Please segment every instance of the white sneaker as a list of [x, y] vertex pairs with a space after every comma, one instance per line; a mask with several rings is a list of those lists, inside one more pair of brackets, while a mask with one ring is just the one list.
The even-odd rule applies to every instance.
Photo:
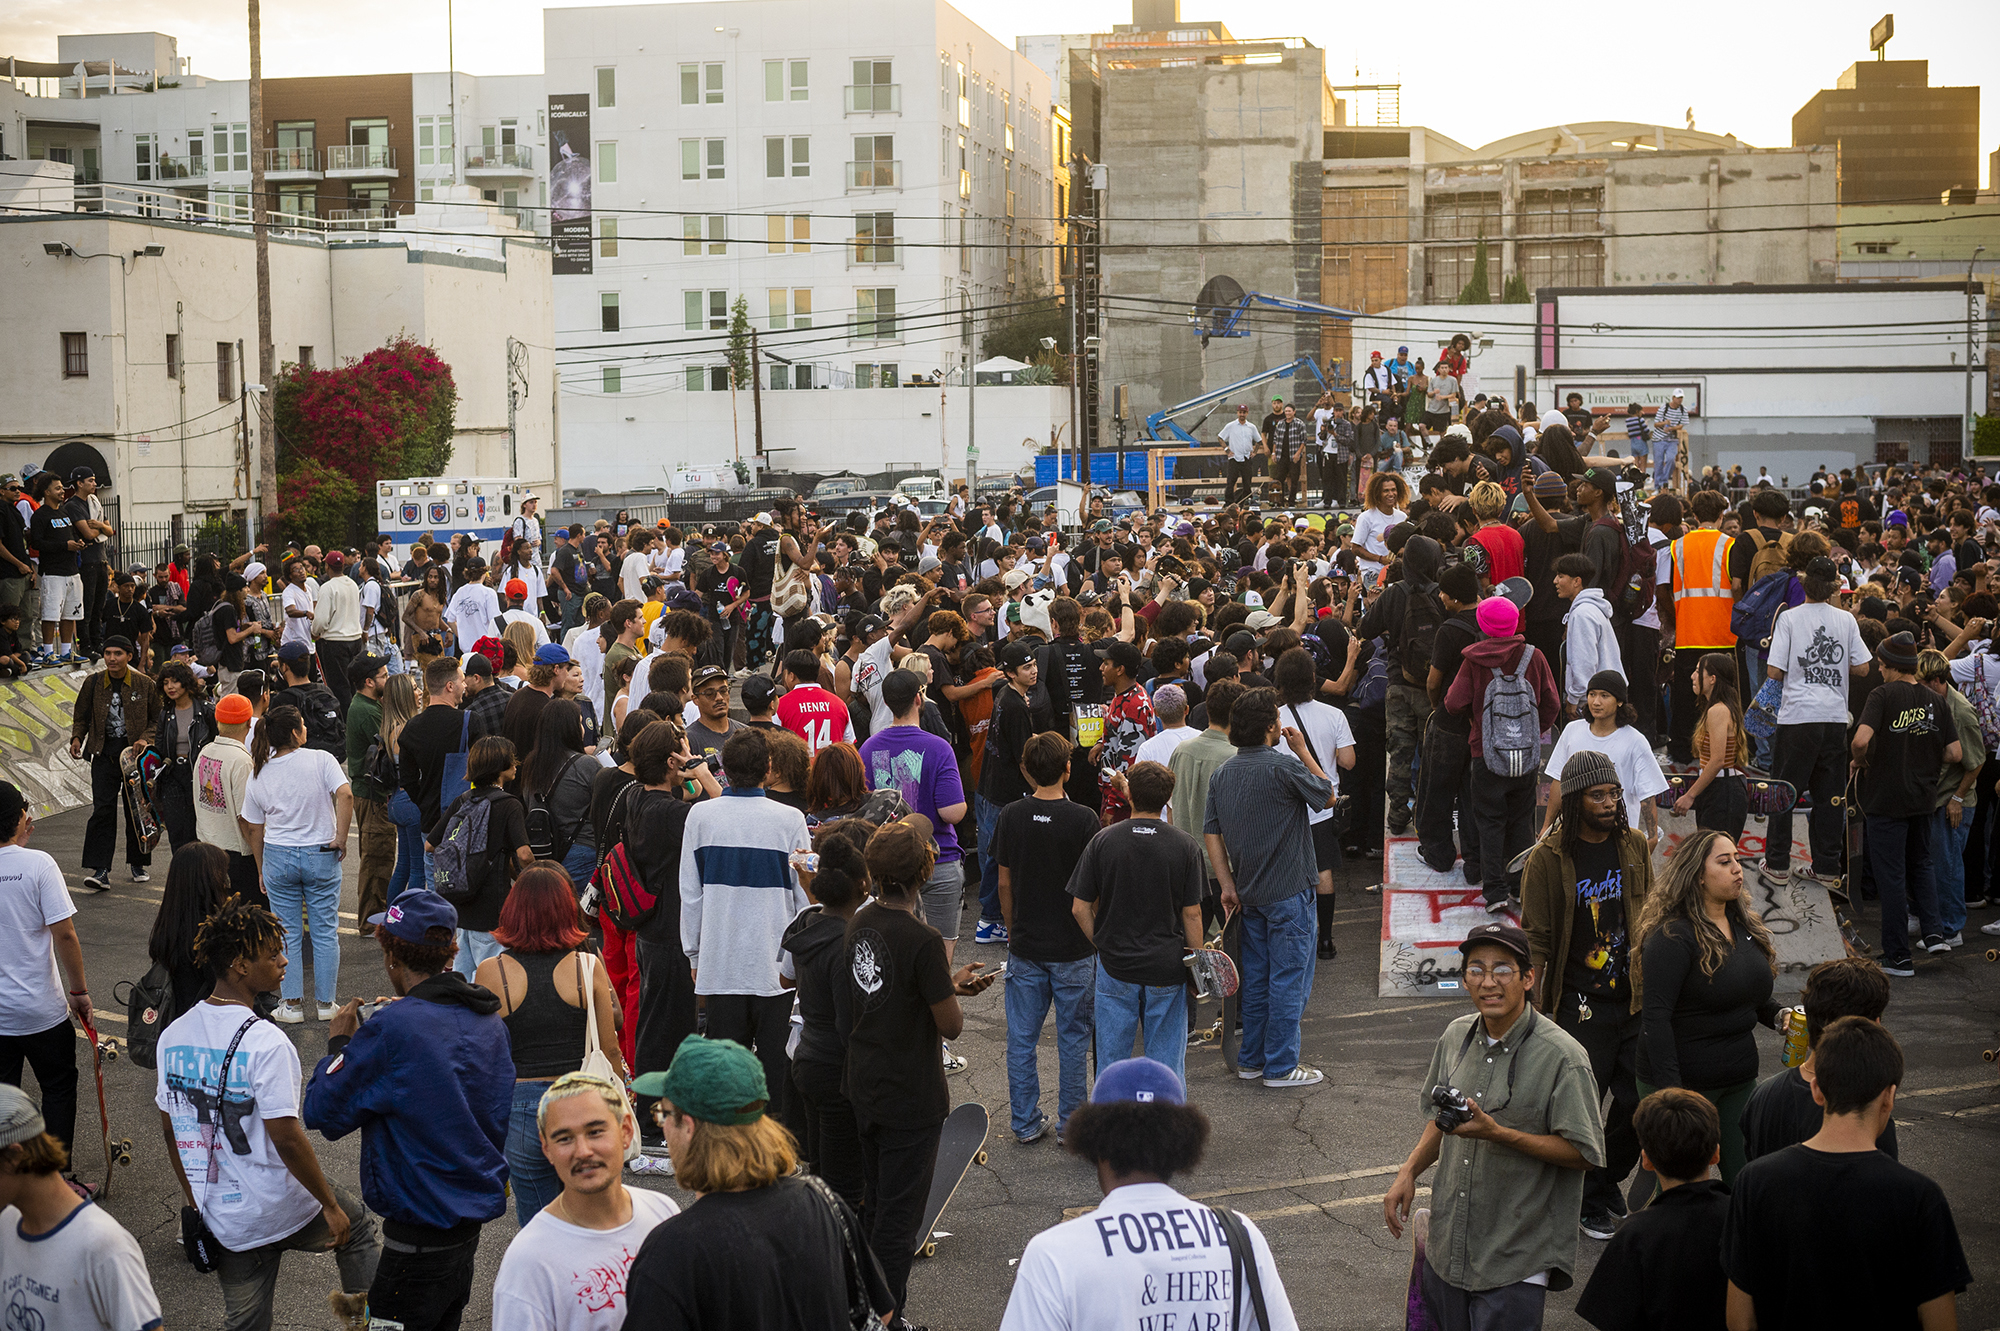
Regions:
[[340, 1011], [340, 1005], [337, 1001], [330, 1003], [322, 1003], [317, 1005], [317, 1011], [318, 1019], [323, 1022], [329, 1021]]
[[283, 1002], [272, 1014], [271, 1019], [276, 1022], [286, 1024], [300, 1024], [304, 1022], [305, 1017], [301, 1001]]
[[1981, 932], [1988, 935], [2000, 936], [2000, 918], [1981, 926]]
[[1263, 1078], [1264, 1073], [1262, 1068], [1239, 1067], [1236, 1074], [1239, 1078], [1245, 1080], [1259, 1080]]
[[643, 1148], [641, 1154], [625, 1164], [626, 1171], [636, 1174], [664, 1177], [673, 1177], [675, 1168], [665, 1148]]
[[1961, 930], [1943, 938], [1943, 942], [1948, 949], [1955, 949], [1963, 946], [1964, 938]]
[[948, 1041], [943, 1043], [942, 1050], [943, 1068], [947, 1074], [953, 1074], [965, 1070], [967, 1063], [963, 1057], [955, 1054]]
[[1263, 1077], [1263, 1085], [1272, 1088], [1288, 1088], [1305, 1087], [1320, 1084], [1324, 1079], [1323, 1073], [1319, 1070], [1300, 1063], [1291, 1072], [1278, 1077]]

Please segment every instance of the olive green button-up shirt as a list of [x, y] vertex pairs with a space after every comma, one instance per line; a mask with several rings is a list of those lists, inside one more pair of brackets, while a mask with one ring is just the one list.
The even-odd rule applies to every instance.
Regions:
[[[1482, 1140], [1445, 1136], [1432, 1183], [1430, 1239], [1426, 1260], [1451, 1287], [1475, 1292], [1503, 1287], [1546, 1272], [1550, 1290], [1572, 1286], [1585, 1172], [1542, 1162], [1506, 1146]], [[1595, 1167], [1605, 1162], [1598, 1092], [1586, 1051], [1552, 1019], [1528, 1007], [1502, 1040], [1490, 1044], [1476, 1012], [1453, 1021], [1438, 1041], [1423, 1084], [1421, 1108], [1428, 1117], [1436, 1114], [1430, 1098], [1434, 1086], [1449, 1084], [1486, 1109], [1499, 1124], [1530, 1135], [1560, 1135]]]

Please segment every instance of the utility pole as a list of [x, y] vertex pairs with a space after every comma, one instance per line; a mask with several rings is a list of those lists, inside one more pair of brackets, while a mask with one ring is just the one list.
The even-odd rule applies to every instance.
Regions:
[[509, 457], [508, 476], [513, 479], [519, 480], [517, 415], [518, 406], [525, 397], [528, 387], [527, 363], [528, 359], [526, 345], [509, 336], [506, 341], [508, 388], [508, 423]]
[[758, 329], [751, 329], [751, 377], [752, 381], [754, 457], [758, 460], [760, 471], [768, 465], [762, 432], [761, 393], [761, 361]]
[[1973, 283], [1977, 260], [1986, 247], [1977, 246], [1968, 264], [1966, 297], [1967, 305], [1965, 363], [1965, 412], [1962, 433], [1962, 459], [1969, 460], [1974, 456], [1974, 437], [1976, 422], [1973, 400], [1973, 365], [1975, 312], [1978, 298]]
[[[239, 381], [239, 426], [242, 438], [240, 458], [247, 484], [253, 474], [250, 450], [250, 436], [248, 410], [248, 387], [247, 366], [243, 339], [236, 340], [236, 359]], [[259, 526], [257, 503], [245, 502], [245, 525], [246, 549], [255, 549]]]
[[248, 0], [249, 78], [249, 135], [251, 166], [251, 198], [258, 329], [258, 371], [266, 391], [258, 395], [257, 458], [258, 508], [265, 522], [276, 516], [278, 497], [273, 420], [274, 407], [269, 389], [275, 372], [272, 327], [272, 317], [264, 145], [264, 125], [261, 57], [261, 0]]

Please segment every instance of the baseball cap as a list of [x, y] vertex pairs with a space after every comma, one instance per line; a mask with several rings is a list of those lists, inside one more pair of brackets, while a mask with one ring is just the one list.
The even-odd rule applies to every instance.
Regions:
[[537, 494], [530, 492], [520, 496], [519, 502], [525, 504], [531, 502], [538, 502], [539, 498]]
[[517, 578], [508, 580], [504, 587], [505, 594], [510, 598], [517, 597], [525, 598], [528, 593], [528, 587], [524, 580]]
[[1029, 644], [1021, 641], [1010, 641], [1003, 646], [997, 663], [1003, 671], [1012, 672], [1036, 659], [1035, 649]]
[[743, 706], [753, 712], [762, 711], [774, 701], [777, 694], [777, 683], [768, 676], [761, 674], [751, 674], [743, 680], [741, 691]]
[[729, 554], [731, 549], [726, 541], [717, 540], [711, 543], [708, 547], [709, 553]]
[[536, 664], [547, 665], [567, 665], [572, 663], [573, 659], [569, 652], [559, 643], [547, 643], [537, 649], [534, 660]]
[[1678, 399], [1684, 397], [1684, 390], [1678, 388], [1672, 390], [1671, 398]]
[[643, 1073], [631, 1083], [636, 1093], [666, 1100], [681, 1113], [696, 1120], [726, 1126], [749, 1124], [762, 1117], [770, 1095], [762, 1064], [748, 1048], [734, 1041], [690, 1035], [683, 1040], [667, 1071]]
[[691, 688], [697, 692], [706, 685], [718, 679], [728, 681], [728, 672], [722, 667], [711, 664], [699, 667], [694, 673], [691, 680]]
[[1114, 528], [1113, 523], [1108, 519], [1100, 518], [1091, 525], [1090, 531], [1094, 534], [1102, 534], [1111, 532]]
[[1578, 477], [1579, 481], [1589, 484], [1608, 499], [1617, 493], [1618, 474], [1610, 468], [1592, 466], [1585, 469]]
[[463, 672], [469, 676], [479, 676], [492, 677], [495, 673], [492, 661], [484, 654], [476, 650], [465, 655], [462, 665]]
[[1407, 355], [1409, 351], [1409, 347], [1405, 346], [1398, 346], [1398, 355]]
[[1030, 574], [1028, 570], [1021, 568], [1015, 568], [1009, 570], [1002, 578], [1003, 586], [1009, 590], [1016, 589], [1029, 580]]
[[279, 661], [289, 663], [307, 659], [311, 654], [311, 649], [304, 643], [293, 641], [281, 645], [277, 653]]
[[865, 636], [884, 631], [888, 626], [887, 621], [879, 616], [870, 614], [862, 616], [855, 624], [852, 632], [857, 636]]
[[1243, 622], [1246, 628], [1254, 632], [1263, 632], [1281, 625], [1284, 621], [1270, 611], [1263, 609], [1254, 609], [1245, 618]]
[[0, 1148], [32, 1140], [46, 1132], [45, 1120], [34, 1100], [19, 1087], [6, 1083], [0, 1083]]
[[1518, 926], [1497, 921], [1492, 921], [1474, 926], [1460, 946], [1460, 954], [1467, 954], [1474, 947], [1481, 944], [1497, 944], [1515, 955], [1524, 963], [1532, 961], [1528, 938], [1523, 929]]
[[1121, 640], [1114, 640], [1093, 648], [1095, 656], [1109, 661], [1130, 674], [1136, 675], [1142, 667], [1144, 658], [1137, 646], [1130, 642]]
[[427, 889], [409, 888], [399, 895], [386, 911], [369, 917], [367, 922], [406, 942], [423, 943], [428, 929], [436, 927], [457, 930], [458, 916], [455, 907], [438, 894]]
[[1119, 1061], [1100, 1069], [1091, 1092], [1091, 1104], [1128, 1102], [1184, 1105], [1185, 1097], [1182, 1080], [1164, 1063], [1144, 1056]]
[[95, 478], [95, 469], [87, 465], [79, 465], [70, 471], [67, 479], [72, 485], [86, 479]]
[[771, 517], [769, 513], [765, 511], [760, 511], [753, 515], [752, 522], [759, 524], [768, 525], [771, 521]]

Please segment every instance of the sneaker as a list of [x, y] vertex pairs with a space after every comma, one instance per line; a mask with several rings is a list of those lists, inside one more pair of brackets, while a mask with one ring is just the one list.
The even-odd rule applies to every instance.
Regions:
[[1025, 1134], [1016, 1134], [1016, 1140], [1018, 1144], [1025, 1145], [1032, 1144], [1042, 1139], [1048, 1133], [1049, 1125], [1047, 1117], [1043, 1116], [1038, 1118], [1036, 1123], [1032, 1130]]
[[1955, 949], [1963, 946], [1964, 942], [1962, 931], [1958, 931], [1949, 936], [1945, 936], [1942, 940], [1947, 949]]
[[317, 1005], [317, 1015], [319, 1020], [323, 1022], [331, 1021], [340, 1009], [340, 1005], [337, 1001], [330, 1003], [322, 1003]]
[[1933, 933], [1924, 936], [1921, 945], [1926, 952], [1933, 954], [1949, 953], [1950, 945], [1942, 934]]
[[1983, 909], [1999, 903], [1988, 897], [1982, 896], [1978, 897], [1969, 897], [1964, 904], [1970, 909]]
[[963, 1057], [955, 1054], [948, 1041], [943, 1043], [942, 1050], [942, 1060], [944, 1069], [947, 1074], [953, 1074], [965, 1070], [967, 1063]]
[[1263, 1068], [1251, 1068], [1239, 1066], [1236, 1073], [1239, 1079], [1248, 1080], [1261, 1080], [1264, 1076]]
[[1334, 942], [1329, 938], [1319, 940], [1317, 950], [1317, 959], [1323, 961], [1330, 961], [1335, 959], [1337, 954], [1337, 948]]
[[282, 1003], [271, 1015], [271, 1020], [284, 1024], [302, 1024], [305, 1018], [301, 1000]]
[[1289, 1073], [1276, 1077], [1265, 1076], [1262, 1080], [1264, 1086], [1271, 1088], [1288, 1088], [1305, 1087], [1319, 1084], [1325, 1079], [1322, 1071], [1300, 1063]]
[[150, 881], [150, 875], [146, 870], [134, 868], [130, 871], [129, 882], [136, 884], [143, 884]]
[[1009, 931], [1003, 922], [995, 920], [987, 920], [983, 918], [978, 922], [975, 932], [975, 943], [980, 944], [1005, 944], [1009, 942]]
[[87, 890], [94, 892], [107, 891], [110, 885], [108, 879], [108, 871], [87, 870], [81, 885]]
[[1907, 956], [1900, 958], [1884, 958], [1879, 963], [1884, 973], [1888, 975], [1902, 977], [1912, 977], [1916, 974], [1913, 959]]
[[1981, 932], [1988, 935], [2000, 936], [2000, 920], [1996, 920], [1981, 926]]
[[673, 1164], [662, 1149], [662, 1154], [654, 1155], [646, 1151], [625, 1163], [625, 1170], [633, 1174], [672, 1177], [674, 1172]]
[[1509, 899], [1505, 897], [1497, 900], [1487, 902], [1485, 908], [1489, 915], [1501, 915], [1508, 909]]
[[1607, 1241], [1615, 1235], [1618, 1227], [1616, 1217], [1607, 1212], [1595, 1211], [1585, 1211], [1580, 1218], [1580, 1229], [1584, 1235], [1595, 1240]]
[[1792, 874], [1789, 869], [1773, 868], [1767, 865], [1757, 870], [1757, 879], [1763, 886], [1778, 890], [1783, 890], [1789, 887]]

